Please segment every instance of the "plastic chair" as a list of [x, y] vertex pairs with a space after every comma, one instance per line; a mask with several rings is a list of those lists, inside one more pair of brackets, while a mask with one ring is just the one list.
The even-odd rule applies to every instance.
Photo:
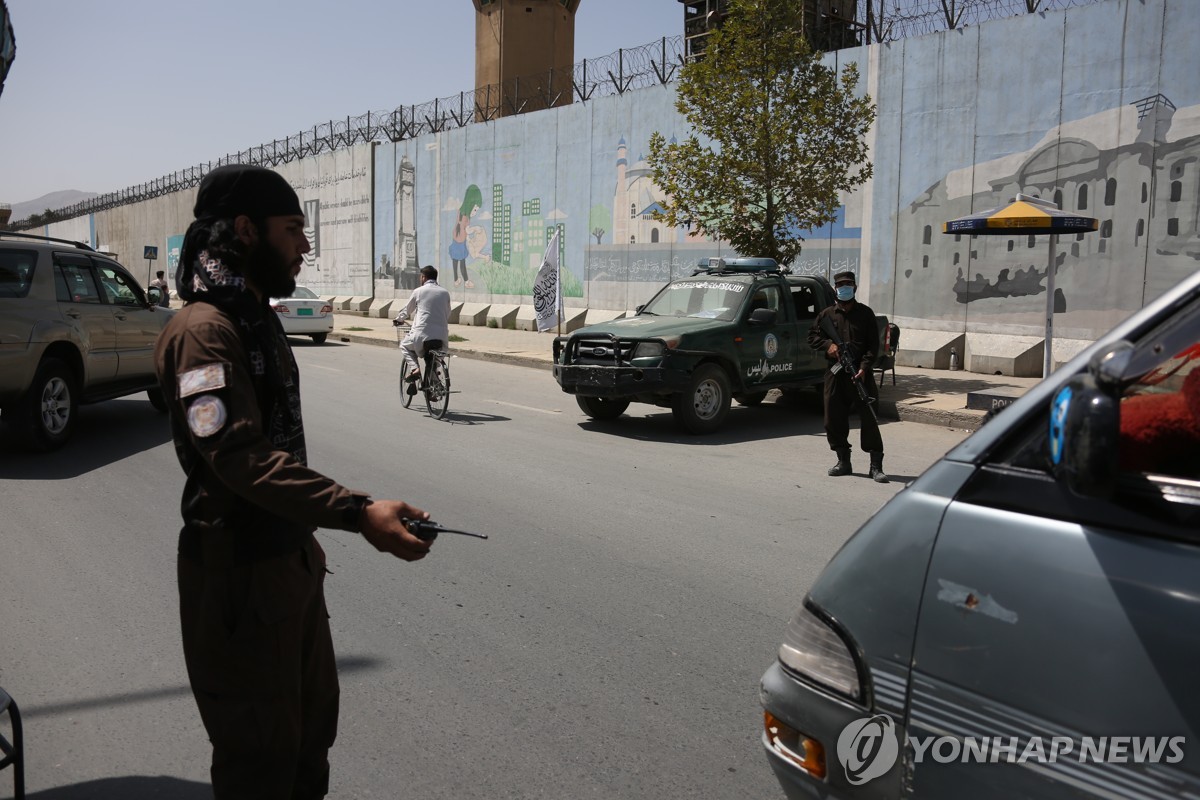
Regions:
[[887, 371], [892, 371], [892, 384], [896, 385], [895, 368], [895, 359], [899, 344], [900, 330], [898, 326], [893, 323], [889, 323], [884, 335], [884, 351], [877, 360], [875, 370], [879, 372], [878, 382], [882, 384]]
[[16, 702], [0, 686], [0, 713], [7, 712], [11, 722], [13, 739], [11, 743], [1, 736], [0, 740], [0, 771], [10, 766], [14, 767], [14, 800], [25, 800], [23, 742], [22, 728], [19, 711]]

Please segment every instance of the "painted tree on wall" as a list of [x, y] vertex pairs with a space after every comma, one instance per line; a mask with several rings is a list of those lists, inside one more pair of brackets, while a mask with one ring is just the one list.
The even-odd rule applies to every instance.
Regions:
[[710, 36], [703, 58], [686, 64], [681, 73], [676, 106], [696, 132], [680, 143], [669, 144], [659, 131], [651, 136], [649, 159], [656, 181], [669, 196], [657, 218], [672, 226], [689, 225], [703, 234], [718, 235], [742, 254], [774, 258], [788, 265], [801, 253], [803, 232], [834, 221], [841, 195], [864, 183], [873, 174], [864, 137], [874, 120], [875, 108], [869, 96], [855, 97], [859, 76], [854, 63], [840, 72], [824, 65], [802, 35], [802, 4], [783, 0], [730, 0], [729, 17]]
[[597, 245], [602, 244], [602, 240], [607, 231], [612, 219], [612, 213], [608, 208], [602, 205], [597, 205], [592, 207], [589, 216], [589, 226], [591, 235], [595, 237]]

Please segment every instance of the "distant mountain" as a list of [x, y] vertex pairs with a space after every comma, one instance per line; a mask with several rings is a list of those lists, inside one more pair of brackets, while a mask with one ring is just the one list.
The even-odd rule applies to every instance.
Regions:
[[35, 199], [18, 203], [11, 203], [12, 207], [11, 220], [14, 222], [25, 219], [34, 214], [39, 214], [49, 209], [59, 209], [98, 196], [98, 193], [86, 192], [75, 190], [62, 190], [47, 194]]

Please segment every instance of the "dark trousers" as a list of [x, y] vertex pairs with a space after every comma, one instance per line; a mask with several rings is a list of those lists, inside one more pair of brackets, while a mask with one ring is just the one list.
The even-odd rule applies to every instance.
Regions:
[[328, 751], [336, 736], [339, 691], [335, 660], [323, 592], [325, 555], [314, 538], [302, 549], [283, 555], [251, 560], [233, 555], [233, 534], [206, 532], [202, 560], [181, 556], [177, 562], [184, 652], [190, 683], [213, 749], [211, 775], [215, 800], [317, 800], [327, 795], [329, 779]]
[[[826, 370], [824, 386], [824, 425], [831, 450], [850, 450], [849, 437], [849, 421], [851, 410], [857, 410], [860, 420], [860, 447], [865, 452], [883, 453], [883, 444], [877, 421], [870, 410], [863, 408], [863, 403], [850, 377], [840, 373], [836, 375]], [[864, 382], [871, 397], [878, 399], [878, 391], [872, 373], [864, 373]]]

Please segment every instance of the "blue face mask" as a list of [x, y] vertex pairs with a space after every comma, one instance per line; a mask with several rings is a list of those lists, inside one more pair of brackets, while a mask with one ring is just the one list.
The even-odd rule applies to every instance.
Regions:
[[855, 287], [851, 285], [845, 285], [836, 287], [836, 296], [838, 300], [843, 302], [852, 300], [855, 295]]

